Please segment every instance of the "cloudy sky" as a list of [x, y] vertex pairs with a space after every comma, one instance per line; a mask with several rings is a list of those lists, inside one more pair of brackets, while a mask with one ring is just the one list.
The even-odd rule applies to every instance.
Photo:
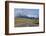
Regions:
[[30, 17], [38, 17], [39, 15], [39, 9], [27, 9], [19, 8], [15, 8], [14, 10], [14, 14], [16, 17], [20, 15]]

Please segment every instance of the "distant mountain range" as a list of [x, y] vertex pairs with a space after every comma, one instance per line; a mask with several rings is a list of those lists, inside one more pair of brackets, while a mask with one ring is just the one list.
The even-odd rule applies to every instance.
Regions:
[[34, 19], [34, 18], [38, 19], [39, 17], [40, 16], [32, 15], [18, 15], [20, 16], [16, 16], [16, 18], [27, 18]]

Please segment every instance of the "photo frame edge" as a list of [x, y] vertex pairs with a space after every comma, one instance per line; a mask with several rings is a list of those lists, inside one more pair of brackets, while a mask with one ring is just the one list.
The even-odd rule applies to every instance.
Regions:
[[[45, 3], [41, 3], [33, 2], [24, 2], [20, 1], [22, 2], [18, 1], [5, 1], [5, 35], [13, 35], [24, 34], [31, 34], [38, 33], [44, 33], [45, 32]], [[42, 4], [44, 7], [43, 8], [44, 12], [43, 10], [44, 14], [44, 28], [43, 32], [42, 31], [40, 32], [32, 32], [20, 33], [9, 33], [9, 3], [23, 3], [34, 4]]]

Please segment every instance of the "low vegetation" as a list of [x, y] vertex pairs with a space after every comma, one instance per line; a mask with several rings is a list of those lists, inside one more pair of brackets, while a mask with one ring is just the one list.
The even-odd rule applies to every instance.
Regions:
[[15, 21], [16, 24], [25, 23], [30, 23], [35, 24], [39, 24], [39, 19], [34, 19], [22, 18], [16, 18]]

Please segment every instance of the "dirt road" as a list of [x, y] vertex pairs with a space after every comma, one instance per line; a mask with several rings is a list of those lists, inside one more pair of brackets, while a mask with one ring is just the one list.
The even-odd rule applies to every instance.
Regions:
[[22, 23], [18, 24], [15, 24], [15, 27], [30, 27], [39, 26], [39, 24], [35, 24], [29, 23]]

